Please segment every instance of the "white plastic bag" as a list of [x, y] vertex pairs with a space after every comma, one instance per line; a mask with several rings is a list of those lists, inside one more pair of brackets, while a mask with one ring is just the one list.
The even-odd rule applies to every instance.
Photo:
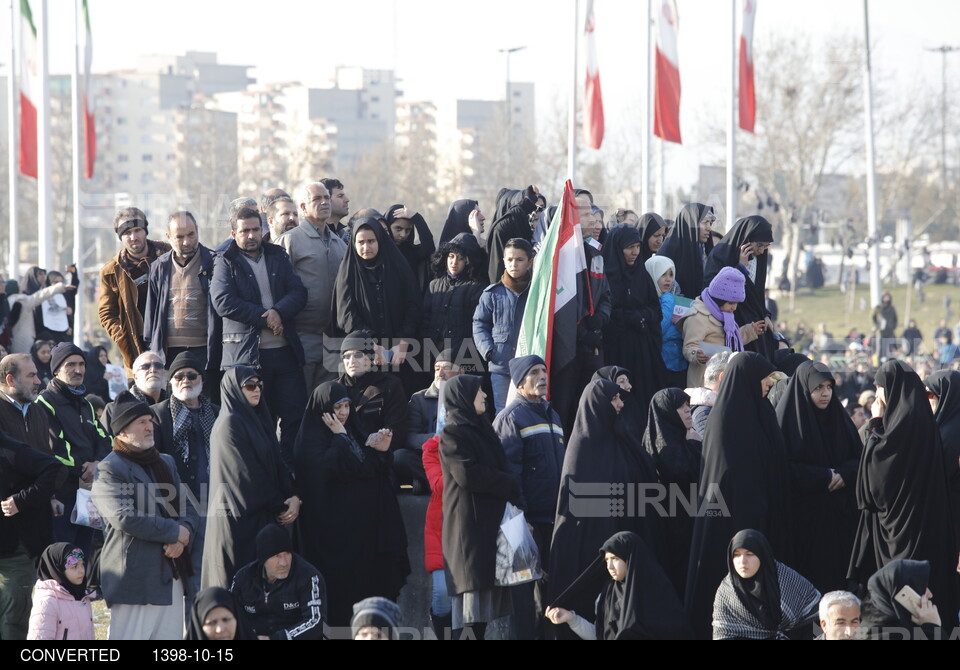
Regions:
[[537, 580], [542, 577], [539, 549], [527, 525], [523, 512], [511, 503], [507, 502], [497, 538], [496, 584], [500, 586], [510, 586]]

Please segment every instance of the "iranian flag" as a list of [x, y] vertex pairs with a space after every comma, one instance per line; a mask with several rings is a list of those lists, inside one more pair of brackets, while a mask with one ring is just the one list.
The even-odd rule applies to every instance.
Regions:
[[35, 102], [40, 93], [41, 87], [38, 59], [38, 51], [37, 34], [28, 0], [21, 0], [20, 109], [20, 172], [34, 178], [38, 178], [37, 108]]
[[548, 371], [559, 370], [572, 361], [576, 353], [577, 326], [582, 299], [578, 299], [578, 287], [586, 285], [582, 278], [587, 269], [584, 248], [576, 202], [571, 181], [567, 179], [562, 199], [536, 257], [526, 305], [521, 324], [516, 352], [517, 356], [532, 354], [540, 355], [545, 361]]
[[654, 134], [664, 140], [681, 144], [680, 123], [680, 97], [681, 91], [677, 42], [678, 28], [678, 14], [675, 0], [662, 0], [657, 22], [656, 59]]
[[92, 35], [90, 25], [88, 5], [87, 0], [83, 0], [83, 12], [85, 27], [84, 85], [83, 90], [83, 123], [85, 139], [85, 177], [89, 179], [93, 178], [96, 150], [95, 116], [93, 111], [91, 77], [92, 53]]
[[743, 0], [743, 10], [739, 51], [739, 124], [741, 128], [752, 133], [754, 129], [756, 112], [754, 81], [754, 64], [752, 46], [754, 23], [756, 12], [756, 0]]
[[587, 57], [584, 108], [583, 130], [585, 144], [592, 149], [599, 149], [602, 143], [604, 132], [604, 118], [599, 71], [596, 52], [595, 25], [593, 6], [593, 0], [588, 0], [585, 27], [585, 36]]

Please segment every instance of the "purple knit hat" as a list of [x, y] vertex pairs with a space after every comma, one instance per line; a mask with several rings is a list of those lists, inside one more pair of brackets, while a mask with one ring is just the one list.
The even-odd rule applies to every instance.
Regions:
[[745, 277], [740, 271], [732, 267], [723, 267], [710, 283], [708, 289], [709, 295], [715, 299], [729, 302], [742, 303], [745, 299]]

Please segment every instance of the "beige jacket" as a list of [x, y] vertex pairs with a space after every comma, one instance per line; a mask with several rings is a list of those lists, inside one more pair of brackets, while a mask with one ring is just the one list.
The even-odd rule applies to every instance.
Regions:
[[[699, 349], [700, 342], [721, 346], [725, 346], [725, 336], [722, 322], [713, 316], [699, 297], [692, 303], [688, 315], [683, 317], [677, 324], [682, 330], [684, 337], [683, 356], [689, 363], [687, 374], [687, 387], [698, 387], [703, 386], [705, 366], [697, 362], [696, 354]], [[739, 328], [741, 339], [745, 345], [757, 339], [757, 335], [750, 323]]]

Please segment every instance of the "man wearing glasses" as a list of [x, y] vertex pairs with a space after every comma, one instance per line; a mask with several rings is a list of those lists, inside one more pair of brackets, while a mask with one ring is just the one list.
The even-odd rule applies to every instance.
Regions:
[[160, 255], [170, 250], [170, 246], [164, 242], [147, 240], [148, 224], [145, 214], [135, 206], [120, 209], [114, 220], [114, 229], [122, 244], [122, 248], [115, 258], [107, 262], [100, 270], [101, 292], [99, 303], [99, 317], [102, 326], [117, 345], [123, 357], [128, 378], [133, 376], [132, 364], [135, 358], [146, 349], [142, 336], [147, 299], [150, 266]]
[[[169, 364], [171, 396], [151, 407], [158, 425], [155, 435], [156, 447], [161, 452], [172, 456], [176, 464], [180, 480], [193, 493], [193, 499], [187, 501], [192, 507], [196, 500], [200, 507], [196, 510], [201, 519], [205, 519], [207, 494], [210, 477], [210, 436], [220, 408], [217, 404], [212, 403], [204, 393], [204, 362], [192, 352], [182, 352]], [[205, 524], [201, 522], [191, 539], [191, 558], [194, 574], [192, 579], [194, 589], [199, 591], [202, 564]]]
[[[129, 390], [136, 399], [151, 406], [166, 399], [165, 382], [165, 361], [162, 355], [151, 351], [146, 351], [138, 356], [133, 363], [134, 382]], [[102, 419], [103, 425], [110, 426], [114, 411], [114, 402], [106, 404]]]

